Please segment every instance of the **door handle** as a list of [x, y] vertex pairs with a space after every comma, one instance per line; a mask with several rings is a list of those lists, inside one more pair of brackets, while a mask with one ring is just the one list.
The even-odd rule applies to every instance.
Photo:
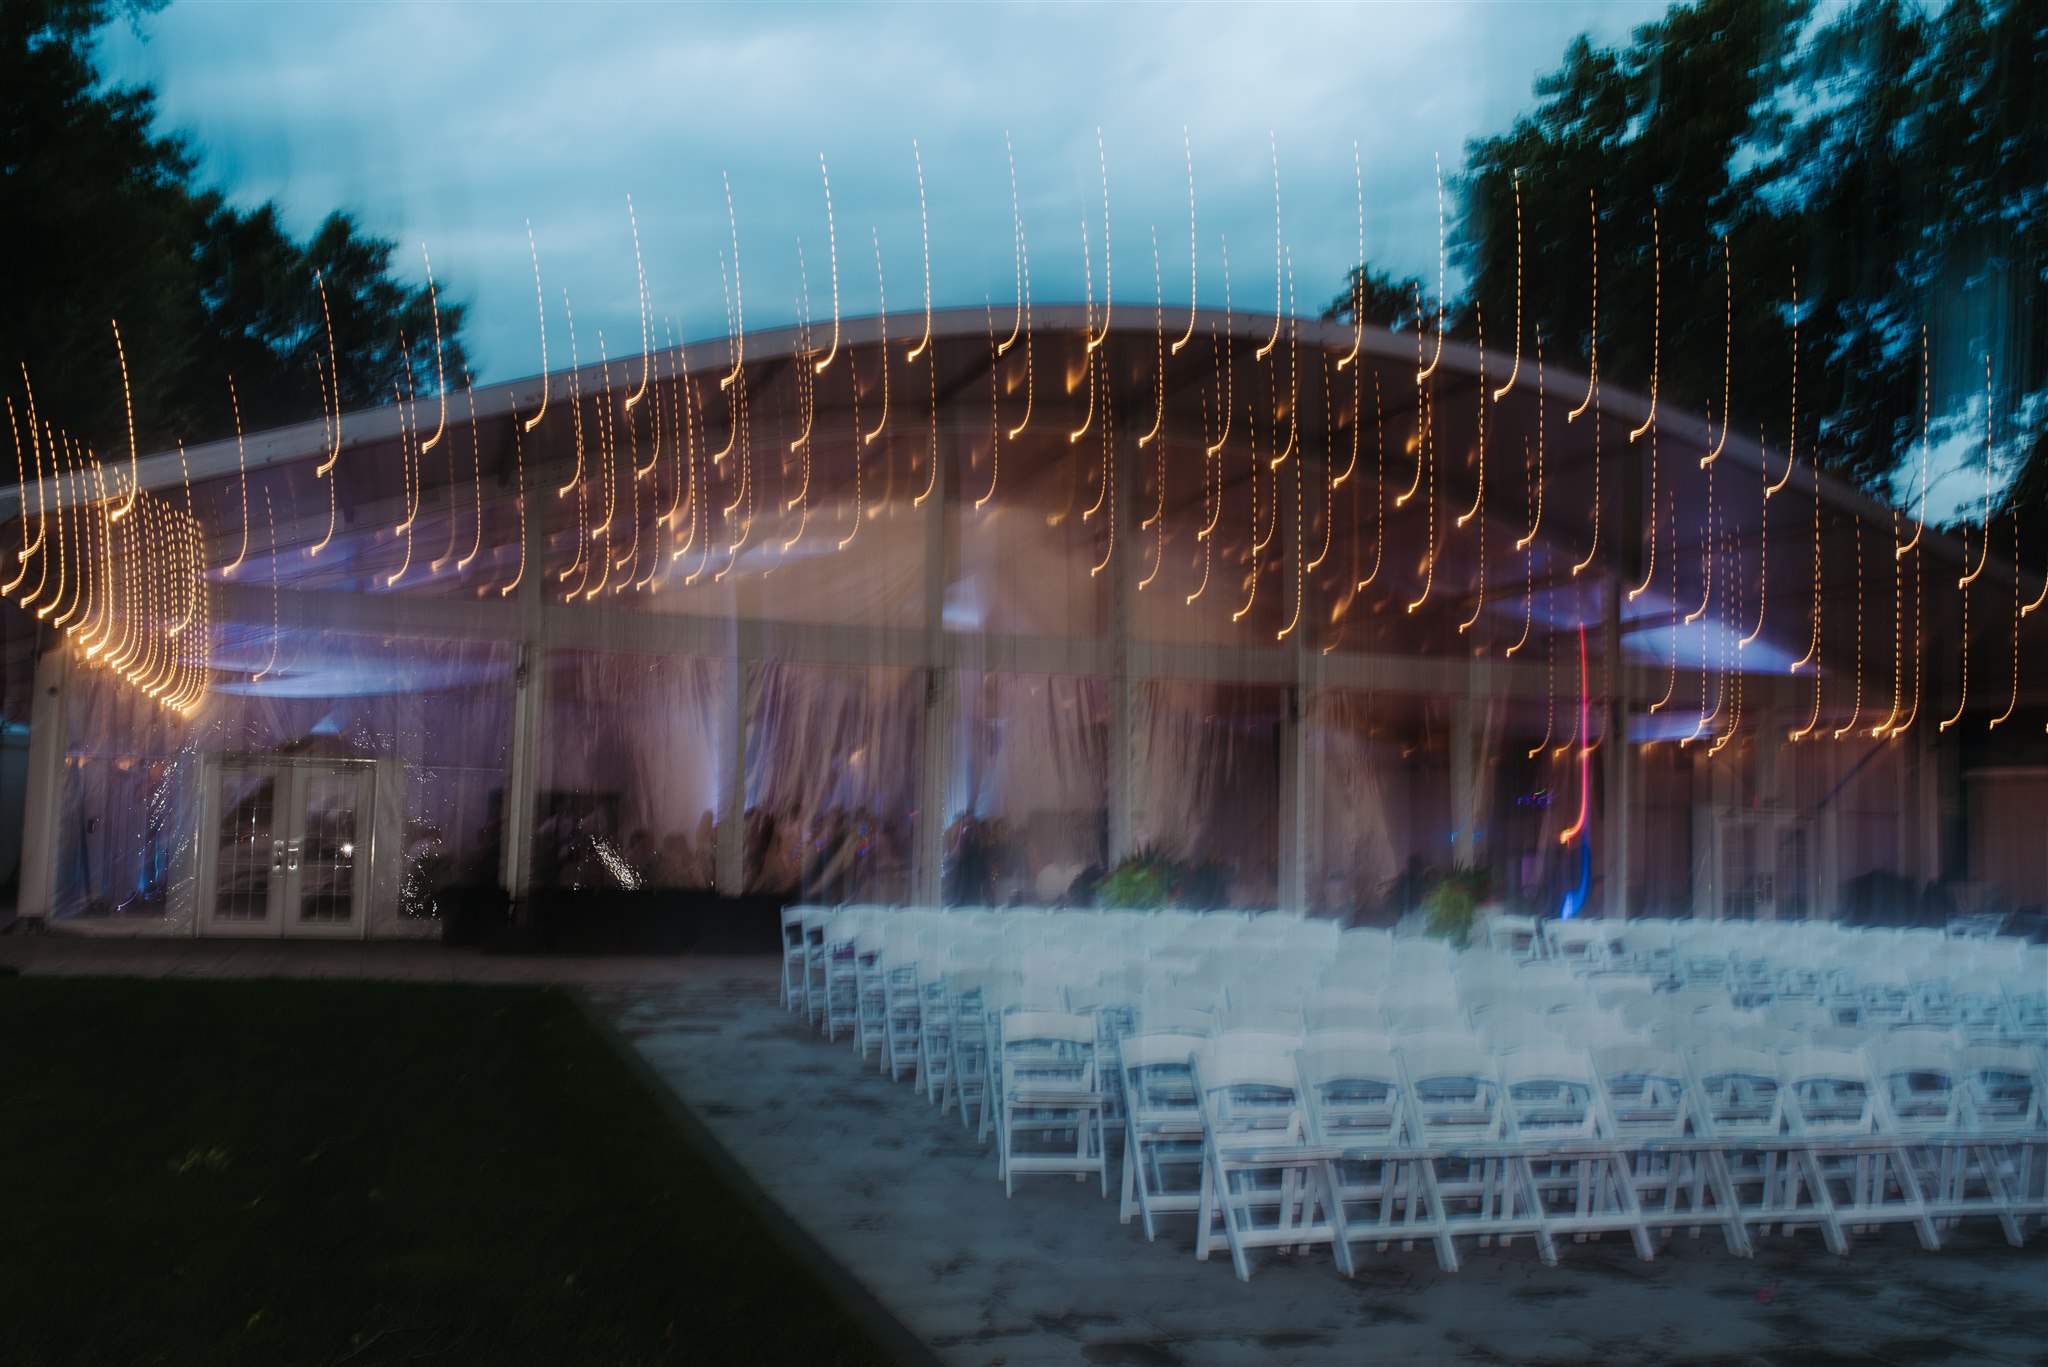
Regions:
[[272, 838], [272, 875], [280, 875], [285, 871], [286, 843], [282, 838]]
[[293, 839], [286, 844], [287, 858], [287, 868], [292, 871], [296, 871], [300, 866], [301, 845], [299, 840]]

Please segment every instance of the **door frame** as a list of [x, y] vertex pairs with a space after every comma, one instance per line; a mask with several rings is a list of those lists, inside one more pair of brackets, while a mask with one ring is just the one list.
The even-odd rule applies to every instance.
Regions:
[[[379, 849], [376, 838], [377, 762], [366, 758], [319, 758], [248, 753], [223, 753], [203, 756], [197, 881], [194, 934], [210, 938], [317, 939], [367, 939]], [[221, 779], [226, 772], [239, 769], [270, 772], [280, 789], [273, 797], [273, 851], [284, 852], [293, 841], [292, 828], [304, 819], [301, 780], [306, 774], [344, 772], [355, 774], [363, 784], [357, 824], [361, 851], [356, 880], [357, 914], [347, 923], [335, 926], [294, 926], [288, 894], [303, 864], [272, 872], [278, 913], [263, 924], [216, 922]], [[295, 832], [303, 846], [304, 831]]]

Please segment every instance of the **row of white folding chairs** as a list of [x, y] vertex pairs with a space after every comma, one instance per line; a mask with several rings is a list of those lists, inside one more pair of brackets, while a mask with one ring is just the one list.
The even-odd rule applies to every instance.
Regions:
[[[1196, 1213], [1198, 1258], [1226, 1246], [1242, 1279], [1252, 1248], [1329, 1243], [1342, 1270], [1356, 1271], [1352, 1244], [1431, 1241], [1445, 1270], [1457, 1268], [1457, 1239], [1533, 1236], [1545, 1260], [1555, 1260], [1557, 1236], [1626, 1231], [1647, 1259], [1653, 1230], [1717, 1225], [1735, 1252], [1749, 1253], [1752, 1227], [1818, 1227], [1832, 1252], [1846, 1252], [1848, 1233], [1882, 1223], [1911, 1223], [1927, 1247], [1939, 1247], [1939, 1228], [1966, 1217], [1996, 1218], [2016, 1245], [2025, 1219], [2048, 1215], [2048, 1127], [2042, 1122], [2043, 1068], [2038, 1052], [1994, 1046], [1936, 1058], [1907, 1049], [1877, 1056], [1818, 1050], [1782, 1056], [1708, 1045], [1684, 1055], [1632, 1044], [1588, 1052], [1554, 1046], [1491, 1052], [1463, 1040], [1376, 1041], [1328, 1037], [1298, 1042], [1140, 1034], [1122, 1042], [1122, 1068], [1127, 1099], [1123, 1218], [1141, 1217], [1150, 1238], [1161, 1214]], [[1199, 1189], [1171, 1188], [1168, 1173], [1201, 1164]]]

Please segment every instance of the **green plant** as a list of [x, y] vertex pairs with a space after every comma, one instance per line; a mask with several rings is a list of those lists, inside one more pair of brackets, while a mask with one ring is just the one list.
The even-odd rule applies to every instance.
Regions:
[[1104, 873], [1096, 888], [1097, 906], [1116, 908], [1153, 909], [1165, 906], [1174, 888], [1178, 871], [1175, 862], [1147, 848], [1121, 861]]
[[1490, 872], [1482, 867], [1458, 865], [1443, 873], [1422, 899], [1426, 933], [1462, 946], [1467, 942], [1479, 908], [1490, 895]]

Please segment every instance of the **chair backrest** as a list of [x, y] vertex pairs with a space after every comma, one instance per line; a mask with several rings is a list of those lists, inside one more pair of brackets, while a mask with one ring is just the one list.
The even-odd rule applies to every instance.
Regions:
[[1312, 1037], [1299, 1053], [1298, 1061], [1311, 1143], [1351, 1147], [1390, 1146], [1403, 1143], [1405, 1127], [1403, 1076], [1399, 1058], [1391, 1049], [1370, 1047], [1348, 1038]]
[[1335, 1006], [1320, 1003], [1310, 1006], [1305, 1016], [1305, 1024], [1311, 1030], [1328, 1030], [1332, 1029], [1361, 1030], [1384, 1032], [1386, 1028], [1385, 1016], [1375, 1007]]
[[1505, 1136], [1502, 1092], [1493, 1055], [1482, 1046], [1452, 1042], [1404, 1040], [1399, 1050], [1414, 1137], [1424, 1143], [1496, 1140]]
[[1227, 1008], [1218, 1015], [1219, 1031], [1264, 1030], [1301, 1033], [1306, 1022], [1300, 1007], [1246, 1005]]
[[1289, 1057], [1302, 1044], [1303, 1034], [1302, 1030], [1249, 1028], [1230, 1030], [1218, 1030], [1213, 1038], [1214, 1048], [1235, 1053], [1265, 1053]]
[[1395, 1033], [1415, 1033], [1433, 1031], [1462, 1031], [1470, 1029], [1470, 1023], [1464, 1011], [1455, 1005], [1444, 1003], [1420, 1003], [1390, 1007], [1387, 1012], [1388, 1024]]
[[1910, 1131], [1948, 1132], [1959, 1127], [1961, 1097], [1956, 1085], [1954, 1052], [1933, 1041], [1893, 1036], [1870, 1047], [1866, 1052], [1872, 1073], [1878, 1084], [1878, 1097], [1887, 1127]]
[[1703, 1134], [1717, 1138], [1769, 1137], [1781, 1134], [1785, 1127], [1783, 1090], [1779, 1055], [1732, 1045], [1707, 1043], [1692, 1048], [1689, 1059], [1688, 1091], [1695, 1099], [1695, 1117]]
[[1215, 1011], [1182, 1005], [1161, 1003], [1148, 994], [1135, 1004], [1133, 1012], [1135, 1028], [1147, 1033], [1172, 1032], [1205, 1036], [1213, 1032], [1216, 1019]]
[[1686, 1064], [1680, 1054], [1647, 1045], [1631, 1044], [1595, 1048], [1592, 1059], [1608, 1113], [1617, 1134], [1635, 1137], [1677, 1137], [1684, 1134], [1690, 1122]]
[[1279, 1052], [1244, 1041], [1212, 1040], [1194, 1054], [1191, 1071], [1205, 1128], [1212, 1140], [1227, 1142], [1233, 1138], [1255, 1134], [1263, 1142], [1293, 1142], [1306, 1133], [1294, 1051]]
[[1785, 1053], [1781, 1058], [1782, 1092], [1788, 1124], [1798, 1134], [1861, 1134], [1877, 1131], [1877, 1098], [1867, 1056], [1860, 1052], [1822, 1049], [1810, 1046]]
[[1373, 1053], [1393, 1053], [1396, 1049], [1395, 1039], [1382, 1030], [1358, 1030], [1334, 1028], [1330, 1029], [1311, 1030], [1304, 1038], [1304, 1048], [1335, 1049], [1347, 1049]]
[[2048, 1129], [2048, 1083], [2038, 1052], [2020, 1045], [1972, 1045], [1955, 1052], [1953, 1066], [1965, 1124], [1979, 1133], [2032, 1134]]
[[1191, 1071], [1191, 1058], [1209, 1042], [1204, 1037], [1177, 1033], [1136, 1034], [1125, 1038], [1119, 1046], [1119, 1065], [1124, 1084], [1125, 1103], [1133, 1120], [1141, 1124], [1179, 1118], [1189, 1118], [1199, 1115]]
[[1538, 1046], [1498, 1055], [1495, 1066], [1506, 1095], [1508, 1131], [1516, 1137], [1593, 1137], [1606, 1131], [1601, 1122], [1600, 1090], [1591, 1061], [1583, 1050], [1560, 1046]]

